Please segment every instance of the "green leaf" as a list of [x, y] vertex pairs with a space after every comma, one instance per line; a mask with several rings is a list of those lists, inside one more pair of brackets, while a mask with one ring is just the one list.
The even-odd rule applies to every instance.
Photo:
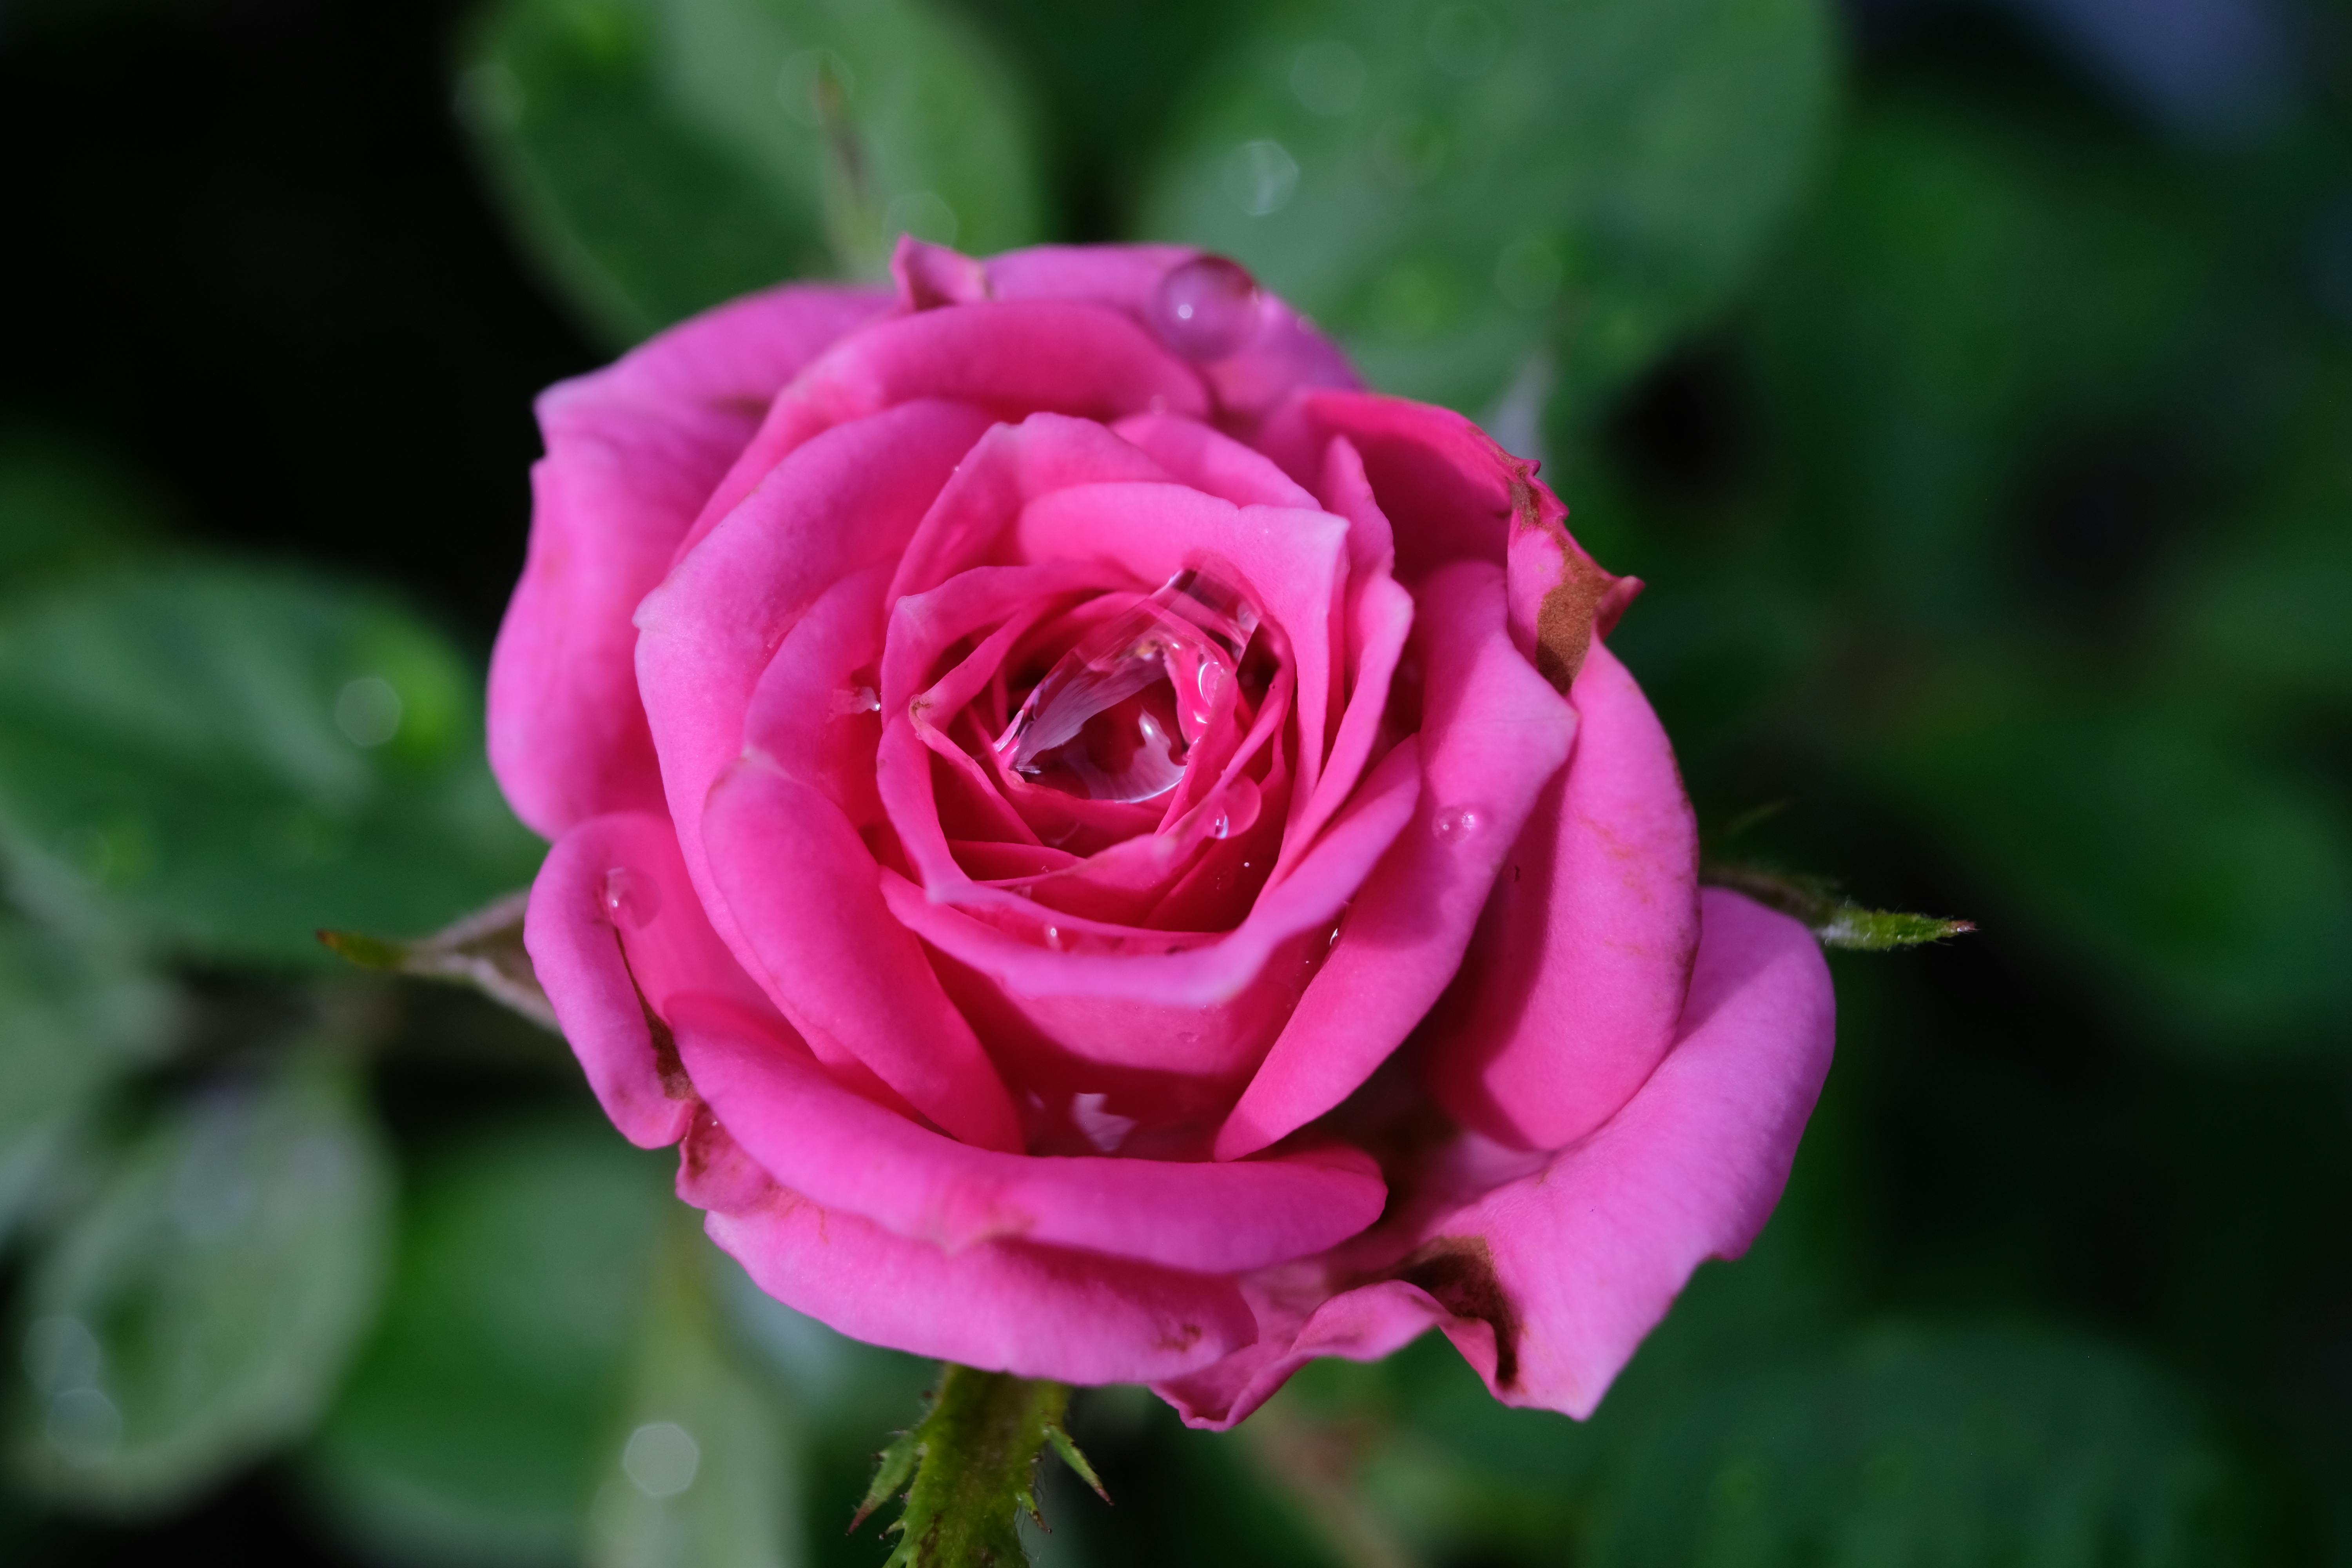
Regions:
[[2243, 1468], [2184, 1397], [2133, 1359], [2096, 1343], [2020, 1331], [1896, 1329], [1865, 1334], [1836, 1359], [1718, 1382], [1623, 1437], [1594, 1494], [1580, 1562], [1612, 1568], [1739, 1563], [1862, 1568], [1863, 1564], [2031, 1563], [2040, 1568], [2130, 1568], [2271, 1561], [2268, 1519]]
[[163, 1044], [175, 1016], [171, 991], [108, 942], [69, 941], [39, 928], [0, 919], [0, 1235], [5, 1234], [40, 1173], [89, 1105], [115, 1078], [152, 1058]]
[[1107, 1502], [1099, 1481], [1061, 1426], [1070, 1391], [1063, 1384], [946, 1363], [926, 1415], [914, 1428], [897, 1436], [878, 1457], [875, 1477], [850, 1525], [853, 1531], [877, 1508], [904, 1490], [906, 1510], [888, 1531], [900, 1538], [885, 1568], [1013, 1568], [1029, 1561], [1018, 1530], [1022, 1513], [1038, 1518], [1034, 1475], [1040, 1449], [1050, 1443]]
[[501, 801], [482, 758], [478, 676], [436, 634], [379, 596], [288, 573], [202, 565], [107, 574], [51, 588], [0, 609], [0, 832], [28, 900], [67, 917], [94, 910], [144, 937], [213, 959], [317, 964], [330, 962], [314, 939], [320, 926], [396, 931], [429, 930], [530, 879], [541, 849]]
[[504, 897], [430, 936], [405, 942], [356, 932], [322, 930], [317, 934], [325, 946], [360, 967], [463, 984], [477, 989], [551, 1031], [561, 1028], [523, 944], [523, 925], [529, 900], [527, 889]]
[[773, 1387], [747, 1364], [728, 1334], [714, 1295], [716, 1270], [732, 1267], [712, 1249], [691, 1211], [674, 1212], [654, 1273], [626, 1413], [609, 1446], [609, 1468], [591, 1507], [588, 1559], [591, 1568], [774, 1568], [799, 1560], [799, 1501], [794, 1445], [779, 1412]]
[[461, 87], [466, 116], [521, 236], [551, 278], [614, 341], [625, 343], [726, 299], [793, 275], [878, 275], [900, 229], [985, 253], [1040, 237], [1042, 200], [1027, 109], [1009, 75], [965, 26], [922, 0], [867, 0], [851, 6], [810, 0], [501, 0], [480, 32]]
[[1701, 882], [1736, 891], [1802, 921], [1826, 947], [1869, 951], [1885, 951], [1941, 941], [1975, 930], [1973, 921], [1869, 909], [1844, 898], [1834, 880], [1815, 875], [1780, 872], [1754, 866], [1710, 863], [1701, 868]]
[[1151, 184], [1143, 226], [1148, 237], [1187, 240], [1233, 256], [1342, 338], [1374, 386], [1477, 412], [1494, 400], [1538, 345], [1549, 345], [1568, 410], [1580, 416], [1654, 359], [1725, 300], [1806, 180], [1832, 97], [1833, 20], [1818, 0], [1501, 0], [1482, 6], [1412, 0], [1310, 1], [1273, 10], [1211, 83]]
[[611, 1460], [611, 1430], [625, 1404], [663, 1215], [671, 1206], [666, 1178], [674, 1155], [636, 1152], [588, 1119], [482, 1133], [430, 1163], [418, 1176], [383, 1316], [306, 1458], [305, 1468], [329, 1511], [358, 1540], [400, 1561], [559, 1563], [572, 1559], [594, 1491]]
[[391, 1190], [385, 1161], [348, 1068], [321, 1050], [309, 1050], [259, 1079], [213, 1084], [183, 1101], [130, 1151], [95, 1199], [37, 1258], [12, 1339], [25, 1371], [16, 1386], [10, 1457], [23, 1479], [53, 1497], [113, 1510], [166, 1509], [307, 1429], [321, 1412], [375, 1304], [386, 1251]]

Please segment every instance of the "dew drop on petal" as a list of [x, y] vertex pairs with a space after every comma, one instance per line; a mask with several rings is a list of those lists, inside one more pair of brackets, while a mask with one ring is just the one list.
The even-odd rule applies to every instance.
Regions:
[[1434, 819], [1433, 828], [1435, 837], [1443, 842], [1460, 843], [1473, 836], [1482, 824], [1475, 811], [1467, 806], [1443, 807]]
[[1150, 318], [1161, 342], [1178, 356], [1199, 363], [1223, 360], [1241, 351], [1256, 334], [1259, 324], [1259, 294], [1254, 277], [1238, 264], [1221, 257], [1203, 256], [1173, 268], [1163, 277], [1153, 296]]
[[1058, 927], [1049, 925], [1044, 928], [1044, 936], [1046, 945], [1054, 951], [1060, 952], [1063, 948], [1063, 938]]
[[600, 899], [607, 916], [617, 924], [632, 929], [642, 929], [658, 914], [661, 901], [658, 886], [650, 879], [640, 876], [625, 867], [609, 868], [603, 881]]
[[1231, 829], [1231, 821], [1230, 815], [1223, 811], [1218, 811], [1208, 825], [1208, 833], [1211, 837], [1222, 840], [1229, 836]]
[[879, 695], [872, 686], [857, 685], [836, 690], [833, 696], [831, 709], [834, 717], [846, 717], [879, 711], [880, 707]]

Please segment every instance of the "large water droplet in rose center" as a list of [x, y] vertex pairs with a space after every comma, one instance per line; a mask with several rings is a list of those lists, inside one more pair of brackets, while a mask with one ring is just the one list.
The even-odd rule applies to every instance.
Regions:
[[994, 748], [1015, 772], [1086, 799], [1129, 802], [1153, 799], [1177, 786], [1192, 752], [1236, 700], [1236, 666], [1260, 618], [1222, 563], [1212, 560], [1187, 566], [1145, 600], [1089, 633], [1060, 658], [1025, 698]]

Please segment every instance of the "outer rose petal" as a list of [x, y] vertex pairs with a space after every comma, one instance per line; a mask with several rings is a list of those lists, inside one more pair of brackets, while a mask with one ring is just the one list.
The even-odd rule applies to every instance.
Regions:
[[[1233, 1159], [1260, 1150], [1341, 1102], [1402, 1041], [1454, 975], [1499, 867], [1547, 783], [1559, 772], [1576, 733], [1576, 715], [1520, 658], [1507, 636], [1501, 574], [1484, 563], [1459, 563], [1433, 575], [1423, 588], [1416, 639], [1429, 673], [1420, 744], [1423, 784], [1415, 816], [1359, 890], [1333, 950], [1217, 1137], [1216, 1157]], [[1443, 838], [1435, 822], [1447, 810], [1467, 815], [1463, 832]]]
[[702, 824], [712, 872], [768, 994], [802, 1035], [855, 1057], [939, 1127], [980, 1147], [1014, 1152], [1024, 1142], [1010, 1095], [968, 1024], [950, 1005], [913, 934], [895, 920], [884, 903], [872, 855], [837, 805], [811, 786], [787, 776], [756, 752], [733, 765], [713, 790]]
[[1267, 1160], [1223, 1164], [1166, 1160], [1028, 1156], [974, 1148], [943, 1137], [841, 1088], [781, 1028], [685, 997], [673, 1016], [678, 1052], [698, 1092], [738, 1143], [779, 1183], [835, 1211], [862, 1215], [898, 1234], [932, 1242], [952, 1252], [999, 1237], [1015, 1237], [1170, 1267], [1222, 1274], [1265, 1267], [1335, 1247], [1379, 1217], [1387, 1191], [1370, 1158], [1341, 1144]]
[[751, 1207], [710, 1215], [705, 1225], [713, 1240], [741, 1263], [760, 1288], [781, 1301], [863, 1342], [975, 1367], [1084, 1384], [1152, 1381], [1192, 1372], [1250, 1342], [1257, 1329], [1233, 1280], [1008, 1240], [984, 1243], [951, 1254], [929, 1243], [905, 1238], [856, 1215], [831, 1212], [778, 1187]]
[[[718, 996], [772, 1018], [772, 1010], [711, 930], [680, 860], [676, 836], [667, 819], [643, 813], [596, 817], [573, 827], [552, 848], [534, 883], [526, 916], [525, 940], [535, 971], [601, 1104], [620, 1131], [641, 1147], [660, 1147], [680, 1138], [693, 1109], [693, 1092], [674, 1058], [658, 1060], [646, 1009], [663, 1016], [677, 994], [691, 992]], [[624, 908], [616, 913], [608, 907], [608, 894], [618, 894]]]
[[611, 810], [657, 807], [661, 799], [653, 750], [636, 699], [630, 614], [666, 573], [678, 542], [778, 390], [841, 334], [890, 307], [886, 294], [795, 284], [725, 305], [662, 333], [604, 370], [551, 388], [537, 405], [548, 454], [534, 469], [534, 517], [528, 561], [493, 651], [489, 681], [489, 758], [509, 799], [524, 821], [550, 838], [589, 816]]
[[685, 540], [689, 548], [722, 519], [788, 454], [824, 429], [925, 396], [979, 404], [1010, 423], [1041, 410], [1105, 421], [1157, 408], [1200, 416], [1207, 410], [1207, 394], [1192, 370], [1160, 349], [1131, 319], [1101, 306], [1062, 300], [949, 307], [878, 322], [814, 362], [776, 398], [761, 426], [722, 479]]
[[1387, 1353], [1434, 1317], [1503, 1401], [1586, 1416], [1704, 1258], [1738, 1256], [1761, 1228], [1777, 1202], [1832, 1057], [1835, 1010], [1827, 967], [1812, 937], [1800, 923], [1726, 891], [1703, 894], [1704, 932], [1679, 1039], [1656, 1072], [1619, 1113], [1584, 1142], [1550, 1157], [1543, 1168], [1415, 1223], [1401, 1240], [1422, 1261], [1402, 1272], [1428, 1282], [1429, 1290], [1391, 1279], [1287, 1312], [1259, 1290], [1262, 1331], [1296, 1324], [1288, 1351], [1253, 1347], [1242, 1370], [1163, 1383], [1158, 1389], [1195, 1426], [1226, 1427], [1245, 1416], [1312, 1354], [1335, 1353], [1368, 1359]]
[[637, 609], [636, 671], [672, 816], [683, 827], [687, 863], [730, 944], [740, 944], [716, 895], [698, 829], [705, 801], [719, 774], [744, 749], [746, 710], [764, 668], [790, 627], [815, 599], [843, 577], [889, 558], [903, 547], [959, 460], [991, 423], [987, 415], [967, 405], [921, 399], [825, 432], [793, 452], [678, 564]]
[[[1190, 247], [1155, 245], [1043, 246], [1007, 253], [976, 263], [950, 250], [903, 238], [893, 268], [900, 283], [902, 302], [914, 309], [981, 300], [1082, 300], [1116, 308], [1155, 332], [1154, 302], [1159, 285], [1170, 271], [1204, 254]], [[1360, 381], [1344, 355], [1276, 295], [1259, 292], [1256, 330], [1230, 357], [1200, 366], [1226, 423], [1248, 427], [1300, 386], [1358, 387]]]
[[1595, 641], [1570, 695], [1581, 722], [1574, 758], [1538, 805], [1491, 894], [1460, 976], [1424, 1028], [1428, 1077], [1443, 1105], [1463, 1124], [1518, 1148], [1560, 1148], [1601, 1123], [1643, 1083], [1674, 1038], [1698, 934], [1696, 827], [1665, 734], [1632, 678], [1603, 645]]

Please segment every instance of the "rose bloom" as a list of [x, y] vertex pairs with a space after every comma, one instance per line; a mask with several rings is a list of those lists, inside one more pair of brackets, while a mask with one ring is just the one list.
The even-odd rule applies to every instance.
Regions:
[[1231, 262], [1162, 247], [1044, 247], [982, 260], [906, 241], [890, 291], [790, 285], [724, 305], [544, 395], [530, 552], [491, 665], [489, 754], [515, 810], [554, 843], [528, 904], [528, 952], [593, 1089], [620, 1131], [643, 1147], [683, 1142], [677, 1191], [764, 1290], [855, 1338], [971, 1365], [1083, 1384], [1146, 1382], [1199, 1426], [1239, 1421], [1313, 1356], [1381, 1357], [1436, 1325], [1506, 1402], [1586, 1415], [1701, 1258], [1742, 1251], [1775, 1205], [1832, 1052], [1827, 967], [1805, 928], [1697, 879], [1696, 827], [1666, 735], [1602, 637], [1639, 585], [1593, 563], [1534, 470], [1455, 413], [1363, 391], [1342, 354]]

